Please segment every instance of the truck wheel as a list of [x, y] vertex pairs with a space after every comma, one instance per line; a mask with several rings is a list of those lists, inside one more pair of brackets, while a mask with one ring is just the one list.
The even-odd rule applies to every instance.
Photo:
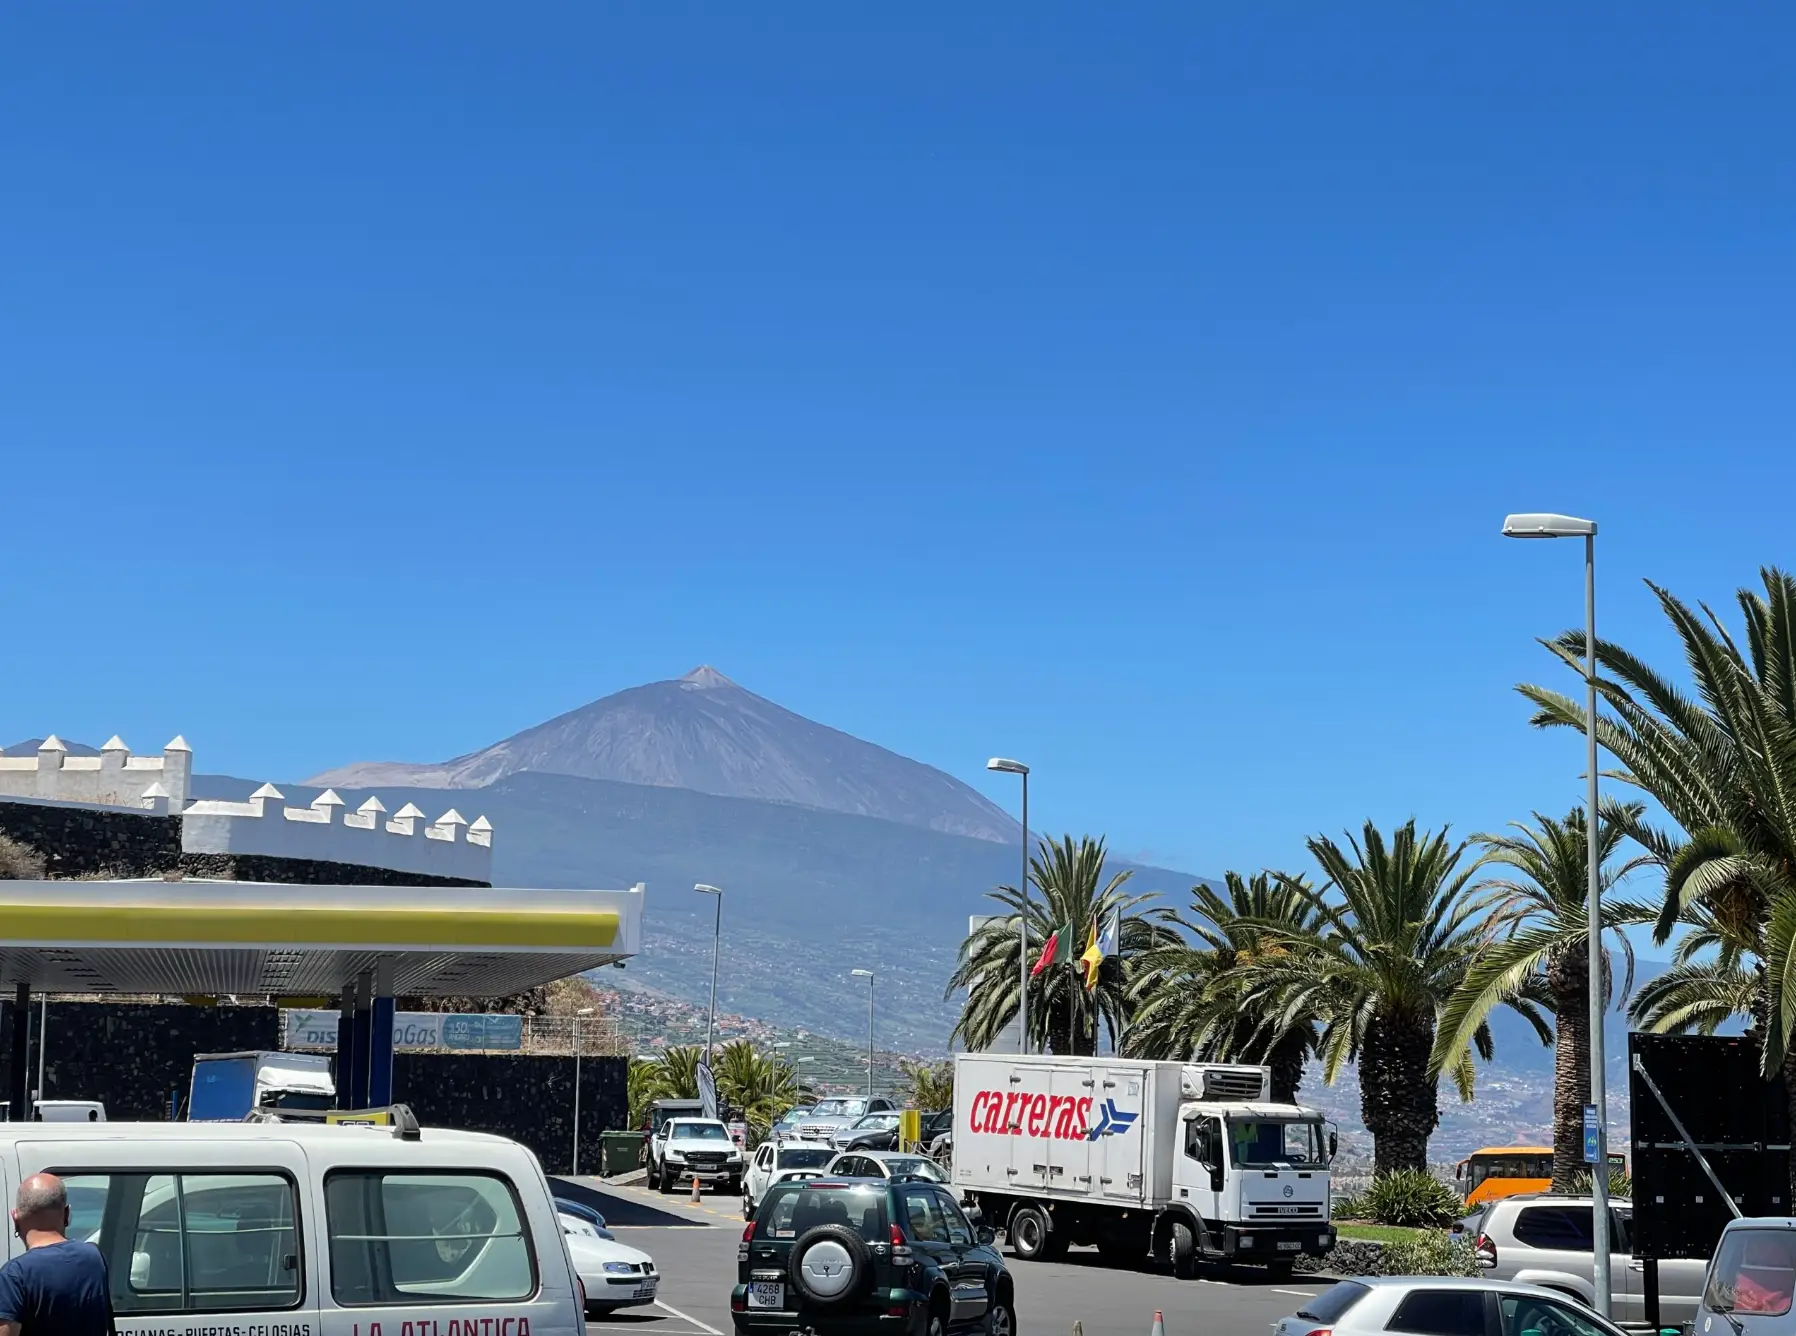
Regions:
[[1172, 1225], [1170, 1250], [1173, 1273], [1178, 1279], [1193, 1279], [1196, 1274], [1196, 1238], [1190, 1224], [1178, 1220]]
[[1027, 1261], [1046, 1260], [1052, 1235], [1045, 1213], [1033, 1206], [1024, 1206], [1016, 1209], [1012, 1215], [1007, 1230], [1013, 1250], [1018, 1259]]

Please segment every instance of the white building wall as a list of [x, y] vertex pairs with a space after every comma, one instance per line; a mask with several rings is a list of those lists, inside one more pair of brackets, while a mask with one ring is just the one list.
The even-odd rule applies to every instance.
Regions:
[[97, 757], [71, 756], [57, 736], [46, 737], [35, 753], [17, 756], [0, 753], [0, 797], [25, 797], [80, 803], [142, 808], [146, 791], [160, 784], [160, 792], [151, 796], [168, 800], [161, 810], [179, 810], [189, 797], [193, 756], [185, 740], [178, 736], [167, 744], [160, 756], [134, 756], [119, 737], [110, 738]]

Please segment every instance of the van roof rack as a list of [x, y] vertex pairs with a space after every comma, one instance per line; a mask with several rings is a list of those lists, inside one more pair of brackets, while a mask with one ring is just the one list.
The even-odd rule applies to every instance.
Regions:
[[251, 1111], [245, 1120], [256, 1122], [315, 1122], [330, 1125], [390, 1127], [398, 1140], [417, 1141], [421, 1139], [421, 1130], [417, 1118], [408, 1105], [396, 1103], [388, 1106], [353, 1110], [337, 1109], [320, 1110], [285, 1108], [264, 1108]]

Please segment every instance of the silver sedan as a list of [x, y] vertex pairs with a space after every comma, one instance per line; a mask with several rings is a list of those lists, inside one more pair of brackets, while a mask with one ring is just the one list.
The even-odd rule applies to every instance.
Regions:
[[1472, 1277], [1389, 1277], [1345, 1280], [1307, 1302], [1298, 1312], [1273, 1324], [1273, 1336], [1372, 1336], [1390, 1331], [1430, 1333], [1434, 1336], [1623, 1336], [1620, 1329], [1566, 1295], [1528, 1285]]

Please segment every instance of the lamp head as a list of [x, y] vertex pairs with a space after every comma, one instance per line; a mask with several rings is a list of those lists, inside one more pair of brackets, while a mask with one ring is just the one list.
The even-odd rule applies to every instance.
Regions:
[[1550, 538], [1594, 536], [1597, 532], [1596, 521], [1550, 513], [1527, 513], [1507, 515], [1503, 527], [1503, 536], [1514, 538]]
[[723, 894], [722, 888], [706, 884], [696, 884], [693, 888], [695, 892], [700, 893], [719, 896]]
[[853, 977], [865, 977], [870, 979], [874, 977], [874, 971], [863, 969], [857, 969], [850, 970]]
[[1029, 766], [1017, 760], [999, 757], [993, 757], [987, 761], [987, 769], [991, 771], [1024, 775], [1029, 774]]

